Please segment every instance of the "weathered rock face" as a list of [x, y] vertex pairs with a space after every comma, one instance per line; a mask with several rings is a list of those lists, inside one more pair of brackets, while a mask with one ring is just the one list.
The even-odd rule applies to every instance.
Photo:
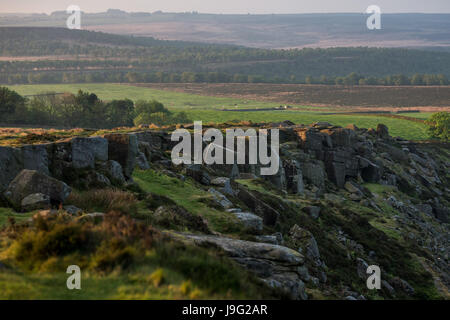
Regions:
[[89, 189], [104, 188], [110, 186], [111, 186], [111, 181], [104, 175], [96, 171], [90, 171], [84, 178], [84, 179], [80, 182], [84, 184], [77, 184], [85, 189]]
[[[349, 128], [342, 128], [333, 126], [327, 123], [320, 123], [307, 127], [303, 127], [297, 130], [299, 141], [299, 147], [309, 154], [314, 155], [317, 160], [323, 161], [327, 178], [341, 189], [349, 178], [356, 178], [360, 175], [366, 182], [378, 182], [382, 176], [382, 169], [372, 160], [366, 159], [372, 157], [373, 147], [373, 142], [368, 138], [370, 135], [367, 130], [358, 128], [354, 126]], [[309, 181], [320, 188], [322, 184], [319, 171], [314, 165], [302, 163], [303, 173], [303, 177], [307, 178]], [[389, 146], [391, 153], [395, 155], [395, 158], [400, 158], [405, 162], [404, 152], [397, 148]], [[390, 139], [385, 126], [381, 125], [379, 128], [379, 135], [380, 139]]]
[[99, 165], [99, 172], [103, 174], [110, 180], [112, 184], [118, 185], [122, 185], [126, 182], [126, 178], [123, 174], [123, 170], [121, 165], [116, 161], [112, 160], [109, 160]]
[[22, 169], [36, 170], [44, 174], [49, 174], [49, 162], [47, 150], [47, 145], [27, 145], [20, 148], [0, 147], [0, 192], [4, 191], [9, 184]]
[[300, 146], [304, 149], [316, 151], [321, 151], [325, 145], [327, 146], [331, 146], [331, 140], [328, 139], [327, 136], [316, 129], [302, 129], [297, 131], [298, 136], [300, 139]]
[[82, 137], [78, 137], [71, 140], [72, 147], [72, 164], [74, 168], [95, 168], [95, 161], [108, 161], [108, 142], [105, 138], [99, 137], [92, 137], [86, 138]]
[[354, 131], [350, 129], [342, 128], [337, 128], [333, 129], [326, 129], [321, 132], [325, 133], [330, 136], [332, 142], [332, 146], [335, 147], [349, 147], [353, 145], [356, 141], [356, 135]]
[[171, 141], [169, 132], [159, 131], [143, 131], [135, 133], [135, 134], [139, 142], [147, 143], [151, 150], [171, 150], [174, 145], [176, 145], [176, 142]]
[[233, 207], [233, 203], [227, 199], [227, 197], [220, 192], [213, 188], [210, 188], [208, 191], [211, 195], [216, 203], [222, 208], [224, 209], [228, 209]]
[[[284, 190], [284, 192], [287, 188], [287, 180], [285, 171], [285, 167], [283, 161], [279, 156], [278, 158], [279, 168], [276, 174], [272, 175], [264, 176], [265, 179], [271, 182], [274, 186], [280, 190]], [[259, 170], [256, 169], [256, 166], [253, 166], [253, 171], [251, 174], [255, 175], [259, 174]]]
[[122, 167], [126, 178], [131, 178], [132, 173], [134, 169], [136, 162], [136, 158], [138, 155], [138, 140], [136, 134], [111, 134], [105, 135], [105, 139], [107, 139], [108, 143], [108, 159], [111, 160], [117, 161]]
[[210, 182], [210, 184], [219, 188], [219, 192], [220, 191], [227, 195], [234, 195], [235, 193], [232, 186], [231, 187], [231, 182], [230, 178], [224, 177], [219, 177], [212, 179]]
[[180, 234], [182, 240], [192, 242], [197, 245], [203, 245], [212, 244], [224, 250], [227, 255], [260, 278], [270, 286], [284, 290], [289, 295], [291, 299], [308, 299], [304, 289], [304, 284], [299, 273], [299, 268], [303, 266], [304, 262], [304, 258], [300, 253], [286, 247], [271, 244], [246, 241], [222, 237], [184, 234]]
[[310, 183], [318, 187], [319, 188], [323, 189], [325, 184], [325, 173], [323, 168], [323, 164], [321, 162], [317, 161], [318, 162], [310, 162], [304, 163], [302, 167], [303, 177], [307, 179]]
[[248, 231], [253, 232], [261, 232], [263, 229], [263, 219], [260, 217], [252, 213], [248, 212], [243, 212], [239, 210], [237, 211], [232, 211], [232, 213], [242, 224]]
[[211, 179], [209, 175], [202, 166], [197, 164], [193, 164], [186, 167], [186, 175], [191, 177], [196, 181], [202, 184], [206, 185], [210, 185], [210, 183]]
[[49, 159], [47, 149], [47, 145], [26, 145], [21, 148], [23, 160], [23, 165], [24, 169], [35, 170], [44, 174], [49, 175]]
[[64, 183], [48, 176], [33, 170], [29, 170], [25, 169], [20, 172], [10, 184], [5, 192], [6, 199], [16, 208], [21, 208], [22, 200], [31, 195], [36, 194], [40, 194], [47, 195], [54, 204], [63, 203], [70, 193], [72, 189]]
[[[2, 192], [7, 188], [9, 184], [23, 169], [34, 170], [41, 173], [80, 187], [88, 187], [92, 180], [103, 181], [102, 185], [109, 185], [108, 180], [114, 180], [113, 184], [122, 185], [125, 181], [123, 170], [119, 162], [109, 163], [109, 143], [107, 139], [100, 137], [77, 137], [70, 140], [60, 142], [37, 145], [26, 145], [18, 148], [0, 147], [0, 192]], [[117, 157], [123, 160], [124, 163], [128, 165], [127, 171], [130, 175], [134, 167], [134, 159], [128, 158], [119, 153]], [[137, 141], [130, 136], [131, 145]], [[113, 145], [117, 145], [117, 141], [112, 137]], [[138, 149], [130, 147], [133, 151]], [[134, 154], [131, 150], [129, 154]]]
[[283, 162], [283, 166], [285, 177], [286, 189], [290, 192], [296, 194], [304, 194], [304, 187], [303, 176], [301, 168], [301, 164], [295, 160], [288, 161]]
[[289, 233], [290, 236], [293, 240], [299, 247], [307, 256], [307, 257], [313, 261], [317, 261], [320, 257], [319, 249], [318, 248], [317, 243], [314, 237], [309, 231], [302, 228], [295, 224], [291, 229]]
[[265, 225], [271, 226], [275, 225], [277, 221], [280, 214], [279, 212], [261, 200], [251, 192], [242, 187], [240, 187], [237, 193], [237, 197], [251, 209], [256, 215], [260, 216], [263, 220]]
[[140, 170], [146, 170], [150, 169], [150, 165], [149, 164], [146, 156], [145, 153], [141, 152], [138, 152], [138, 154], [136, 158], [136, 163]]
[[49, 157], [49, 171], [51, 176], [58, 179], [65, 181], [74, 180], [75, 174], [76, 169], [72, 165], [72, 150], [70, 141], [65, 141], [63, 142], [59, 142], [47, 145], [47, 150]]
[[21, 159], [21, 153], [19, 149], [6, 147], [0, 147], [0, 192], [3, 192], [7, 188], [9, 184], [23, 168], [23, 163]]

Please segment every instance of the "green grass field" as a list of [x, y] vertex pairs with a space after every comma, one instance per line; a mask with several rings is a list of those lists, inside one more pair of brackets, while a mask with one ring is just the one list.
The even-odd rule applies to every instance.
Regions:
[[433, 113], [431, 112], [420, 112], [418, 113], [398, 113], [398, 115], [406, 116], [423, 120], [427, 120], [431, 117]]
[[22, 95], [33, 95], [48, 92], [58, 92], [56, 93], [68, 92], [75, 93], [80, 90], [96, 93], [100, 99], [104, 100], [123, 99], [127, 98], [134, 101], [155, 99], [163, 103], [166, 107], [171, 108], [193, 109], [202, 108], [230, 108], [236, 105], [248, 108], [261, 108], [276, 107], [280, 105], [275, 103], [251, 101], [240, 99], [203, 96], [181, 93], [127, 85], [115, 84], [59, 84], [37, 85], [15, 85], [9, 87]]
[[[262, 102], [235, 98], [214, 97], [195, 95], [177, 92], [158, 90], [148, 88], [116, 84], [59, 84], [57, 85], [25, 85], [9, 86], [14, 90], [23, 95], [31, 95], [46, 92], [70, 92], [75, 93], [79, 90], [94, 92], [103, 100], [121, 99], [128, 98], [135, 101], [142, 99], [146, 100], [155, 99], [161, 102], [172, 111], [186, 111], [191, 120], [201, 120], [205, 122], [222, 122], [234, 120], [250, 120], [254, 122], [276, 122], [288, 120], [298, 124], [308, 124], [319, 121], [326, 121], [336, 125], [345, 126], [352, 123], [361, 128], [374, 128], [380, 123], [387, 125], [392, 136], [400, 136], [407, 139], [416, 140], [428, 139], [427, 125], [402, 119], [389, 118], [373, 115], [341, 115], [337, 114], [325, 115], [318, 111], [303, 110], [242, 112], [238, 111], [221, 111], [222, 108], [262, 108], [279, 107], [279, 103]], [[404, 114], [421, 119], [428, 119], [432, 114]], [[307, 106], [293, 106], [299, 108], [307, 108]]]

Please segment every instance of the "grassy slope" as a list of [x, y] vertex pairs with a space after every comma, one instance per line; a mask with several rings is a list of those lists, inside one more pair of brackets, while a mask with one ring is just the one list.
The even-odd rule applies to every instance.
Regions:
[[133, 174], [133, 178], [144, 191], [153, 193], [169, 197], [179, 205], [185, 208], [192, 213], [202, 216], [207, 220], [210, 228], [215, 231], [228, 233], [239, 232], [239, 224], [232, 214], [222, 211], [217, 210], [207, 206], [207, 201], [212, 198], [209, 193], [196, 187], [193, 181], [189, 179], [183, 182], [178, 179], [169, 177], [152, 170], [136, 170]]
[[[65, 287], [68, 276], [60, 267], [78, 263], [80, 256], [76, 253], [57, 258], [51, 256], [45, 261], [36, 261], [32, 263], [35, 269], [29, 270], [14, 260], [15, 247], [11, 245], [13, 240], [3, 235], [2, 228], [8, 226], [8, 217], [14, 217], [18, 225], [34, 213], [20, 214], [6, 208], [0, 208], [0, 263], [8, 266], [5, 270], [0, 264], [0, 299], [204, 299], [246, 299], [258, 297], [269, 298], [269, 293], [255, 286], [254, 278], [244, 276], [241, 269], [216, 256], [212, 252], [208, 253], [202, 249], [193, 248], [188, 250], [167, 244], [155, 247], [136, 260], [131, 268], [124, 270], [119, 268], [107, 273], [99, 273], [87, 266], [82, 266], [82, 290], [69, 290]], [[183, 182], [151, 170], [144, 171], [136, 170], [133, 177], [145, 191], [168, 196], [191, 212], [204, 217], [208, 221], [210, 229], [231, 234], [241, 231], [237, 222], [231, 214], [206, 206], [211, 196], [206, 191], [199, 188], [190, 180]], [[147, 209], [143, 203], [139, 203], [139, 212], [134, 215], [143, 221], [153, 213]], [[162, 279], [159, 283], [155, 283], [155, 276]], [[96, 257], [90, 256], [91, 262]]]
[[130, 98], [134, 100], [145, 99], [155, 99], [162, 102], [170, 109], [176, 111], [186, 111], [192, 120], [201, 120], [205, 122], [222, 122], [232, 120], [251, 120], [257, 122], [281, 121], [288, 120], [298, 123], [309, 124], [318, 121], [327, 121], [337, 125], [345, 126], [349, 124], [353, 124], [365, 128], [374, 128], [381, 122], [389, 127], [391, 135], [416, 140], [427, 139], [426, 125], [401, 119], [396, 119], [377, 116], [353, 115], [325, 115], [312, 111], [272, 111], [250, 112], [229, 112], [219, 111], [221, 107], [230, 108], [236, 105], [247, 108], [260, 107], [258, 108], [276, 107], [280, 105], [275, 103], [251, 101], [232, 98], [210, 97], [138, 87], [116, 84], [65, 84], [63, 85], [28, 85], [10, 86], [22, 95], [28, 95], [51, 91], [60, 92], [75, 92], [79, 89], [94, 92], [102, 99], [106, 100]]

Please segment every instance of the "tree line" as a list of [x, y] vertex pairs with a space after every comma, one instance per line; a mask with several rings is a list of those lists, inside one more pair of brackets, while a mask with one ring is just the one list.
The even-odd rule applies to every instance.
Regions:
[[16, 92], [5, 87], [0, 87], [0, 112], [2, 116], [2, 124], [17, 125], [36, 125], [65, 127], [72, 128], [76, 127], [101, 129], [102, 128], [129, 127], [136, 125], [151, 124], [162, 125], [191, 122], [184, 112], [172, 113], [161, 103], [157, 101], [146, 101], [140, 100], [135, 103], [129, 99], [115, 100], [106, 102], [99, 99], [96, 94], [80, 91], [76, 94], [66, 93], [62, 94], [48, 93], [27, 99]]
[[345, 76], [329, 76], [323, 75], [319, 77], [308, 76], [299, 79], [293, 75], [287, 78], [275, 77], [269, 77], [261, 75], [231, 74], [220, 72], [186, 72], [178, 73], [156, 72], [104, 72], [74, 73], [67, 72], [59, 73], [35, 72], [37, 73], [0, 75], [0, 83], [12, 85], [15, 84], [53, 84], [76, 83], [256, 83], [301, 84], [342, 85], [372, 85], [395, 86], [405, 86], [409, 85], [418, 86], [431, 86], [450, 85], [449, 79], [443, 74], [416, 74], [409, 76], [402, 74], [390, 75], [382, 77], [364, 76], [353, 72]]
[[[230, 82], [317, 83], [327, 84], [354, 80], [345, 78], [354, 71], [360, 76], [359, 80], [367, 84], [380, 83], [380, 79], [388, 83], [388, 75], [393, 78], [392, 82], [406, 83], [405, 78], [412, 78], [415, 74], [426, 75], [443, 75], [450, 78], [450, 53], [393, 48], [369, 48], [365, 47], [314, 49], [310, 48], [298, 49], [276, 50], [227, 45], [206, 44], [177, 41], [163, 41], [150, 38], [120, 36], [94, 32], [56, 28], [0, 28], [0, 55], [15, 57], [32, 56], [40, 59], [20, 59], [13, 61], [0, 61], [0, 82], [5, 84], [28, 83], [119, 82]], [[437, 82], [426, 77], [421, 80], [425, 84], [432, 82]], [[46, 57], [63, 55], [57, 59]], [[398, 79], [394, 79], [394, 75], [404, 75]], [[420, 77], [414, 81], [420, 82]]]

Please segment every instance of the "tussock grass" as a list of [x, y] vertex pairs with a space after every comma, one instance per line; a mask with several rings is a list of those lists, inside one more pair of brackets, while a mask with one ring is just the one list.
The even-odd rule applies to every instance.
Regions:
[[86, 211], [94, 212], [93, 211], [108, 213], [114, 211], [126, 214], [135, 214], [138, 209], [138, 201], [135, 196], [131, 193], [115, 189], [96, 189], [98, 190], [82, 191], [72, 191], [66, 202], [68, 204], [74, 205]]

